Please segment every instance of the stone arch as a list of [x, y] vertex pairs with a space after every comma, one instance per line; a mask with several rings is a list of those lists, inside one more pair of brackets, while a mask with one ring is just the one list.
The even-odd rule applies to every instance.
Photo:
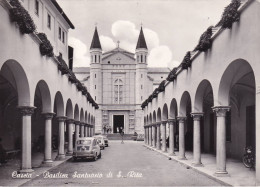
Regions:
[[149, 119], [149, 125], [153, 122], [152, 118], [152, 114], [150, 112]]
[[203, 100], [206, 100], [208, 98], [213, 98], [213, 106], [214, 104], [214, 99], [213, 90], [211, 84], [208, 80], [204, 79], [205, 80], [202, 80], [197, 88], [195, 96], [194, 104], [194, 108], [193, 111], [196, 112], [202, 112], [204, 111], [203, 106], [203, 102], [206, 102]]
[[85, 123], [89, 122], [87, 120], [88, 114], [86, 110], [85, 113]]
[[187, 112], [187, 108], [190, 107], [191, 109], [191, 106], [188, 106], [190, 104], [191, 105], [191, 98], [189, 92], [185, 91], [182, 95], [180, 102], [179, 116], [185, 116], [186, 118]]
[[176, 119], [176, 118], [178, 114], [178, 110], [177, 103], [175, 98], [173, 98], [170, 105], [169, 118], [172, 119]]
[[152, 118], [152, 123], [155, 123], [157, 121], [156, 118], [156, 112], [154, 110]]
[[54, 110], [56, 112], [57, 116], [64, 116], [64, 104], [63, 97], [60, 91], [58, 91], [55, 95], [54, 104], [54, 108], [56, 108], [56, 111]]
[[235, 85], [234, 84], [244, 77], [249, 75], [250, 74], [254, 77], [252, 78], [254, 81], [250, 86], [254, 85], [255, 87], [255, 78], [253, 70], [251, 66], [246, 60], [242, 59], [237, 59], [230, 63], [224, 72], [221, 78], [218, 93], [218, 105], [224, 106], [228, 106], [230, 103], [230, 96], [229, 98], [231, 88]]
[[162, 121], [167, 121], [168, 119], [168, 107], [166, 103], [165, 103], [163, 107], [162, 117]]
[[18, 106], [32, 106], [32, 99], [30, 95], [30, 88], [27, 76], [23, 68], [17, 61], [13, 60], [7, 60], [3, 65], [1, 68], [1, 75], [16, 89], [18, 96]]
[[161, 113], [161, 109], [159, 108], [158, 108], [157, 115], [157, 121], [155, 122], [161, 122], [161, 115], [162, 117]]
[[35, 92], [35, 96], [34, 100], [35, 98], [35, 102], [37, 98], [41, 100], [42, 109], [42, 113], [52, 112], [52, 105], [50, 92], [49, 88], [47, 84], [44, 80], [40, 80], [37, 84], [36, 87]]
[[83, 108], [81, 108], [80, 113], [80, 121], [83, 122], [84, 122], [84, 113]]
[[66, 114], [67, 118], [72, 119], [73, 119], [73, 107], [71, 99], [68, 99], [66, 105]]
[[79, 121], [80, 120], [79, 117], [79, 109], [78, 104], [76, 104], [74, 110], [74, 120]]

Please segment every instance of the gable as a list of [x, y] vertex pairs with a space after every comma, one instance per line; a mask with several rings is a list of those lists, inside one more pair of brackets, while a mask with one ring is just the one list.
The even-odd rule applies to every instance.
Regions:
[[108, 64], [109, 61], [110, 63], [111, 64], [135, 64], [135, 58], [131, 57], [131, 56], [121, 52], [115, 52], [117, 53], [113, 53], [107, 56], [102, 59], [102, 63]]

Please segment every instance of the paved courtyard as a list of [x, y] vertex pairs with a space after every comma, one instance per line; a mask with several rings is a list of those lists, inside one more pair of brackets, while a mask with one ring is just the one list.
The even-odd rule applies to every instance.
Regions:
[[42, 175], [23, 185], [27, 186], [32, 185], [43, 186], [48, 185], [55, 186], [59, 185], [62, 186], [81, 185], [104, 186], [181, 186], [190, 186], [194, 185], [199, 186], [203, 185], [210, 186], [219, 186], [221, 184], [177, 163], [169, 160], [161, 154], [149, 150], [143, 146], [143, 142], [126, 141], [123, 145], [118, 141], [110, 141], [110, 146], [103, 151], [102, 152], [102, 158], [96, 162], [90, 161], [82, 161], [74, 162], [70, 160], [52, 169], [45, 173], [46, 178]]

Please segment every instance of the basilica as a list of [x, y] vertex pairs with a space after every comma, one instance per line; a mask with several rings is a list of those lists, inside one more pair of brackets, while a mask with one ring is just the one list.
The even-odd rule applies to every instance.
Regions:
[[78, 78], [89, 90], [94, 99], [99, 105], [100, 109], [96, 111], [96, 133], [104, 132], [117, 133], [121, 132], [124, 129], [125, 134], [143, 133], [143, 121], [144, 115], [140, 104], [148, 97], [148, 93], [152, 92], [167, 76], [170, 71], [168, 68], [150, 68], [148, 60], [148, 49], [142, 27], [141, 29], [134, 54], [123, 49], [118, 46], [112, 50], [103, 52], [98, 33], [97, 28], [95, 28], [94, 34], [90, 48], [90, 52], [91, 60], [90, 67], [75, 67], [73, 70]]

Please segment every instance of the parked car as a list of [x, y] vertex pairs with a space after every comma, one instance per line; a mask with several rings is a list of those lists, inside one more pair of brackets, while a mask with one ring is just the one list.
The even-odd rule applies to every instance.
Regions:
[[94, 135], [96, 136], [92, 136], [97, 139], [98, 145], [99, 143], [100, 148], [104, 150], [105, 148], [105, 141], [104, 136], [100, 135]]
[[109, 146], [108, 141], [108, 139], [106, 135], [102, 135], [104, 138], [105, 146], [108, 147]]
[[73, 160], [75, 161], [79, 158], [85, 158], [89, 159], [90, 158], [96, 161], [99, 158], [101, 158], [101, 152], [100, 147], [98, 143], [96, 138], [92, 137], [85, 137], [83, 138], [78, 138], [77, 142], [76, 140], [76, 145], [74, 150], [73, 153]]

